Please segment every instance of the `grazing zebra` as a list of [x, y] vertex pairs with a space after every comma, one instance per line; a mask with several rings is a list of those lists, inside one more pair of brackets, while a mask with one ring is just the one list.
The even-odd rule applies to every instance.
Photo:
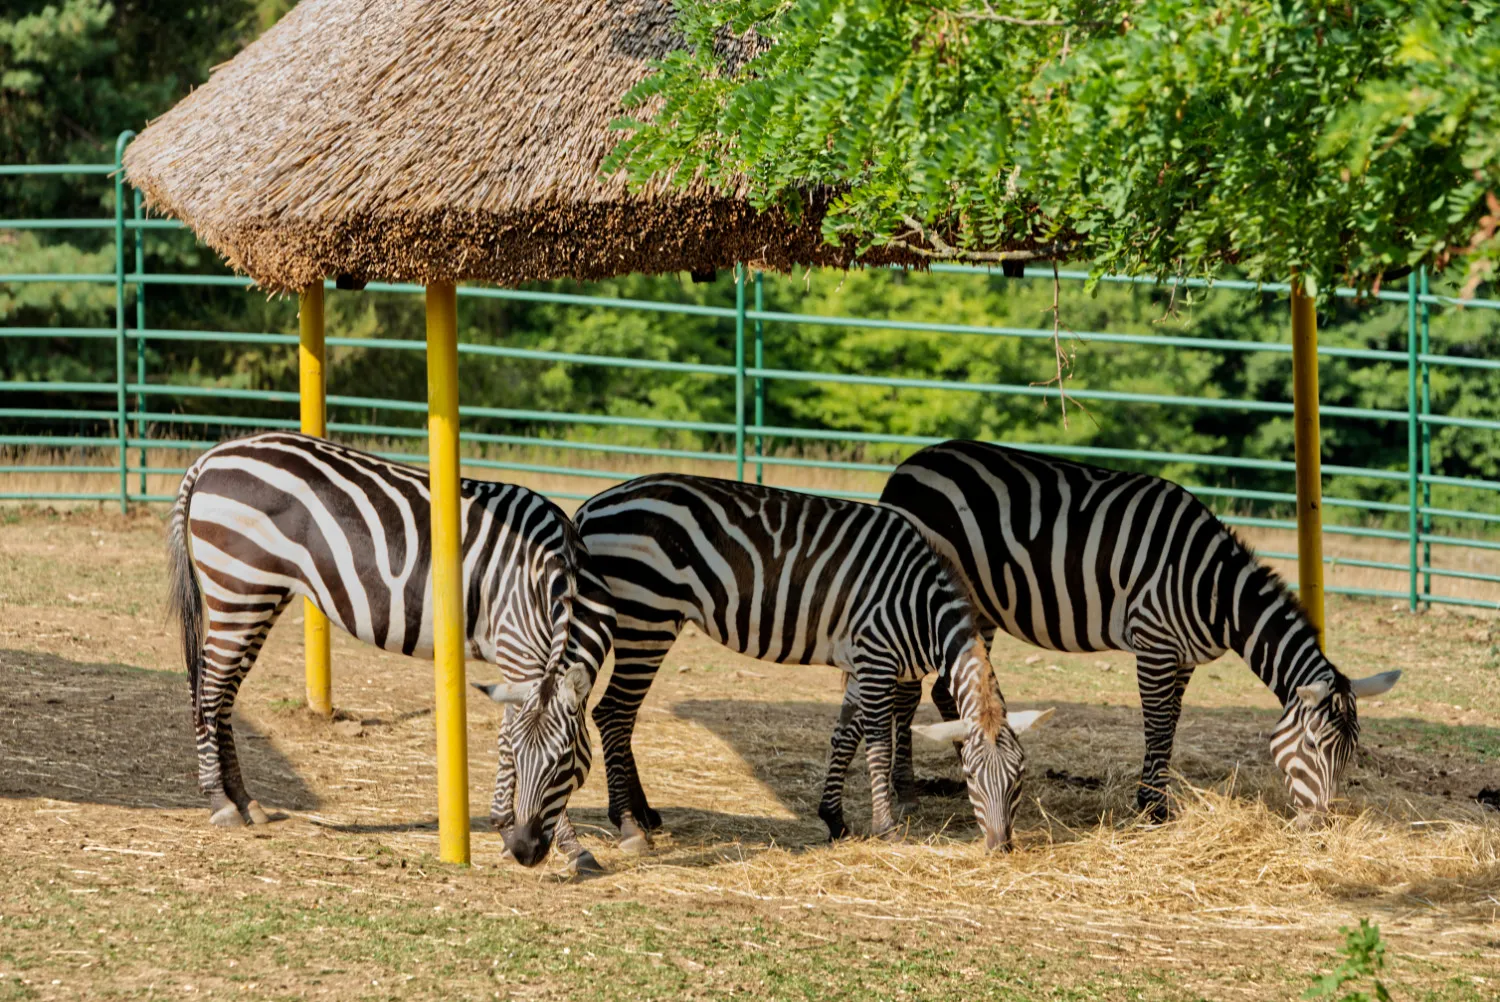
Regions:
[[[265, 823], [267, 815], [245, 790], [230, 723], [233, 701], [278, 616], [295, 596], [306, 596], [344, 631], [386, 650], [431, 659], [433, 652], [428, 474], [317, 438], [290, 433], [268, 433], [220, 444], [202, 455], [184, 476], [168, 525], [173, 610], [180, 620], [191, 689], [201, 792], [208, 797], [212, 823], [229, 826]], [[554, 836], [576, 865], [595, 866], [578, 845], [564, 812], [565, 801], [586, 777], [591, 754], [583, 709], [611, 640], [613, 613], [602, 585], [589, 571], [586, 554], [568, 518], [553, 504], [521, 486], [463, 479], [460, 485], [467, 654], [499, 666], [507, 683], [482, 688], [506, 705], [492, 817], [513, 857], [529, 867], [544, 859]]]
[[[1285, 706], [1269, 745], [1299, 811], [1325, 812], [1358, 742], [1356, 698], [1378, 695], [1395, 685], [1399, 670], [1352, 681], [1337, 670], [1320, 649], [1316, 631], [1293, 594], [1188, 490], [1158, 477], [1114, 471], [978, 442], [954, 441], [921, 450], [896, 468], [882, 495], [881, 504], [910, 517], [968, 581], [987, 638], [996, 628], [1043, 648], [1076, 652], [1112, 649], [1135, 653], [1147, 741], [1137, 805], [1159, 818], [1165, 815], [1165, 776], [1185, 689], [1194, 668], [1232, 650], [1240, 655]], [[933, 696], [945, 718], [954, 715], [937, 690]]]
[[832, 741], [828, 777], [818, 812], [834, 838], [847, 834], [842, 807], [843, 776], [862, 736], [867, 740], [874, 834], [888, 837], [897, 829], [890, 802], [894, 705], [900, 693], [920, 693], [920, 679], [932, 670], [949, 673], [960, 721], [943, 736], [962, 739], [961, 754], [971, 799], [988, 848], [1008, 847], [1025, 757], [1016, 735], [1045, 714], [1007, 714], [961, 583], [904, 517], [877, 507], [713, 478], [656, 474], [612, 488], [587, 501], [574, 517], [597, 571], [613, 595], [616, 613], [615, 668], [594, 713], [605, 755], [611, 821], [621, 830], [623, 848], [636, 851], [650, 846], [646, 833], [662, 823], [645, 798], [630, 745], [635, 718], [660, 664], [687, 621], [734, 651], [782, 664], [831, 664], [848, 672], [845, 705]]

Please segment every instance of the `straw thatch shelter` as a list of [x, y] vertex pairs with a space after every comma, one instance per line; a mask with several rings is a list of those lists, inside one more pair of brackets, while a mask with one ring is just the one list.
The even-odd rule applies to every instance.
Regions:
[[668, 3], [655, 0], [556, 3], [528, 0], [303, 0], [284, 19], [143, 132], [126, 152], [126, 173], [154, 211], [178, 218], [264, 288], [290, 292], [330, 276], [425, 283], [481, 280], [507, 284], [558, 277], [596, 278], [636, 271], [708, 270], [743, 261], [782, 271], [798, 264], [849, 264], [851, 251], [822, 243], [817, 207], [795, 227], [780, 213], [757, 214], [745, 201], [704, 191], [684, 193], [659, 187], [632, 194], [622, 177], [601, 178], [598, 165], [621, 135], [608, 127], [622, 112], [620, 97], [650, 71], [650, 61], [678, 44]]

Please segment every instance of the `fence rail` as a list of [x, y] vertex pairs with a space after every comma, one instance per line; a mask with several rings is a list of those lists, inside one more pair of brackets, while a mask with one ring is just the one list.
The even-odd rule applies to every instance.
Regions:
[[[5, 465], [0, 474], [40, 473], [103, 474], [118, 479], [113, 489], [96, 491], [0, 491], [0, 500], [158, 502], [171, 497], [147, 492], [147, 475], [181, 474], [183, 466], [150, 466], [145, 449], [199, 451], [213, 442], [151, 435], [151, 429], [191, 426], [296, 428], [296, 392], [148, 382], [147, 349], [152, 342], [219, 341], [237, 344], [297, 346], [297, 334], [152, 328], [147, 321], [147, 290], [155, 286], [252, 288], [250, 281], [235, 276], [147, 272], [143, 234], [184, 229], [174, 221], [145, 218], [141, 195], [130, 190], [120, 165], [129, 132], [120, 135], [113, 164], [0, 165], [0, 178], [36, 176], [107, 177], [115, 190], [114, 218], [0, 219], [0, 231], [112, 231], [113, 269], [109, 272], [0, 274], [0, 284], [75, 283], [114, 286], [113, 327], [0, 326], [0, 338], [60, 338], [115, 341], [115, 379], [87, 381], [0, 381], [0, 447], [96, 448], [114, 453], [114, 465]], [[770, 382], [835, 384], [1030, 397], [1056, 392], [1046, 386], [794, 370], [767, 364], [764, 337], [768, 325], [809, 325], [1030, 340], [1052, 338], [1052, 330], [766, 310], [761, 277], [739, 266], [733, 306], [714, 306], [522, 289], [459, 288], [458, 296], [690, 316], [734, 324], [733, 364], [681, 362], [481, 344], [459, 344], [462, 355], [701, 375], [734, 381], [734, 421], [689, 421], [478, 406], [461, 407], [463, 418], [497, 418], [543, 426], [645, 428], [719, 435], [734, 443], [731, 452], [575, 441], [539, 435], [471, 433], [468, 442], [731, 464], [763, 481], [766, 468], [816, 468], [858, 473], [888, 473], [891, 464], [766, 454], [767, 440], [920, 446], [943, 441], [934, 437], [771, 425], [765, 418], [766, 385]], [[1432, 565], [1432, 546], [1500, 551], [1495, 539], [1434, 532], [1433, 519], [1468, 520], [1483, 530], [1500, 522], [1500, 513], [1432, 505], [1432, 487], [1461, 487], [1486, 495], [1500, 494], [1500, 481], [1444, 477], [1432, 468], [1431, 429], [1454, 426], [1482, 433], [1500, 432], [1500, 420], [1432, 413], [1430, 376], [1434, 369], [1500, 370], [1500, 359], [1447, 356], [1431, 350], [1429, 308], [1452, 305], [1454, 298], [1432, 294], [1424, 269], [1402, 291], [1337, 289], [1335, 296], [1402, 305], [1406, 310], [1407, 351], [1321, 346], [1318, 355], [1406, 368], [1407, 408], [1323, 406], [1326, 418], [1406, 425], [1409, 445], [1406, 470], [1324, 465], [1324, 474], [1407, 484], [1406, 503], [1325, 496], [1326, 506], [1384, 515], [1406, 513], [1406, 530], [1352, 525], [1326, 525], [1327, 534], [1406, 542], [1406, 562], [1328, 557], [1326, 563], [1405, 574], [1407, 590], [1331, 587], [1330, 592], [1403, 599], [1413, 608], [1424, 602], [1500, 608], [1500, 603], [1432, 592], [1433, 578], [1500, 584], [1500, 575]], [[1101, 460], [1189, 463], [1207, 469], [1293, 472], [1292, 461], [1136, 449], [1010, 443], [1040, 453]], [[1068, 391], [1079, 400], [1290, 415], [1290, 402], [1081, 389]], [[1289, 343], [1091, 331], [1079, 335], [1100, 344], [1145, 345], [1217, 352], [1290, 354]], [[206, 396], [289, 405], [286, 419], [175, 413], [171, 403]], [[613, 480], [631, 475], [624, 471], [487, 459], [465, 459], [469, 465], [497, 470]], [[332, 410], [362, 410], [372, 415], [426, 412], [426, 402], [334, 394], [326, 399]], [[110, 422], [109, 435], [18, 434], [6, 424], [29, 420]], [[1190, 484], [1205, 499], [1276, 504], [1293, 502], [1292, 493]], [[425, 437], [423, 427], [330, 421], [329, 432], [396, 439]], [[82, 409], [16, 405], [25, 397], [60, 392], [95, 395], [114, 406]], [[1169, 280], [1161, 285], [1267, 294], [1286, 293], [1288, 286], [1237, 281]], [[422, 340], [331, 337], [327, 346], [423, 352]], [[1258, 528], [1292, 529], [1291, 520], [1240, 515], [1225, 521]], [[367, 292], [421, 294], [420, 285], [369, 283]], [[988, 275], [984, 268], [937, 263], [932, 272]], [[1500, 299], [1472, 299], [1464, 307], [1500, 311]], [[1152, 279], [1105, 275], [1104, 283], [1155, 284]], [[1053, 280], [1052, 269], [1027, 269], [1026, 278]], [[1059, 271], [1061, 281], [1084, 281], [1086, 272]], [[402, 451], [388, 455], [421, 462], [422, 454]], [[868, 492], [829, 491], [842, 496], [873, 499]], [[1266, 556], [1295, 560], [1295, 554], [1270, 551]], [[554, 491], [554, 496], [577, 499], [587, 495]], [[134, 324], [126, 314], [134, 292]]]

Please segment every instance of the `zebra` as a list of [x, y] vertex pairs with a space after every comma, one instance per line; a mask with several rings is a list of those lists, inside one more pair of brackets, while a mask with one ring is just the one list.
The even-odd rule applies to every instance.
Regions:
[[949, 673], [958, 721], [942, 729], [941, 738], [962, 740], [961, 755], [970, 797], [988, 848], [1008, 849], [1025, 757], [1016, 734], [1046, 717], [1046, 712], [1008, 715], [961, 583], [902, 515], [873, 506], [715, 478], [660, 473], [610, 488], [583, 503], [574, 518], [597, 571], [612, 594], [617, 617], [614, 669], [594, 714], [604, 751], [610, 814], [626, 851], [645, 851], [662, 819], [646, 800], [630, 745], [635, 719], [660, 664], [687, 621], [732, 650], [776, 663], [834, 665], [846, 671], [846, 696], [832, 740], [827, 779], [818, 811], [832, 839], [848, 835], [842, 804], [844, 774], [862, 737], [866, 740], [872, 791], [872, 834], [889, 838], [897, 832], [891, 797], [894, 704], [920, 695], [921, 677], [936, 670]]
[[[211, 823], [223, 826], [266, 823], [269, 817], [244, 787], [231, 726], [233, 700], [279, 615], [296, 596], [308, 597], [336, 626], [384, 650], [430, 659], [433, 655], [428, 473], [318, 438], [276, 431], [223, 443], [202, 454], [182, 480], [167, 528], [172, 606], [180, 627], [190, 685], [201, 793], [208, 798]], [[553, 503], [520, 486], [464, 479], [460, 485], [467, 655], [498, 665], [506, 682], [479, 687], [506, 706], [491, 817], [510, 855], [528, 867], [543, 861], [554, 838], [576, 868], [598, 868], [579, 846], [563, 807], [586, 778], [592, 756], [583, 710], [612, 639], [613, 610], [570, 521]]]
[[[1293, 594], [1209, 509], [1185, 488], [1155, 476], [1121, 472], [979, 442], [951, 441], [923, 449], [898, 466], [881, 495], [880, 505], [908, 516], [967, 581], [987, 639], [998, 629], [1042, 648], [1065, 651], [1121, 650], [1135, 654], [1147, 741], [1136, 805], [1155, 820], [1167, 815], [1165, 778], [1185, 688], [1195, 668], [1233, 649], [1277, 696], [1284, 708], [1269, 745], [1303, 823], [1325, 812], [1353, 755], [1359, 732], [1356, 699], [1385, 693], [1398, 681], [1399, 670], [1355, 680], [1341, 674], [1322, 652], [1316, 629]], [[954, 717], [950, 699], [935, 688], [934, 699], [944, 717]]]

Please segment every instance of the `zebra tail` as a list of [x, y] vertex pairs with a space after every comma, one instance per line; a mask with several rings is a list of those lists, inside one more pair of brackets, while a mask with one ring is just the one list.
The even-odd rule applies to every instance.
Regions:
[[180, 624], [184, 659], [192, 694], [195, 713], [199, 704], [203, 637], [203, 612], [201, 591], [191, 554], [188, 536], [188, 509], [193, 490], [201, 471], [201, 463], [195, 463], [184, 476], [169, 519], [167, 546], [169, 566], [169, 614]]

